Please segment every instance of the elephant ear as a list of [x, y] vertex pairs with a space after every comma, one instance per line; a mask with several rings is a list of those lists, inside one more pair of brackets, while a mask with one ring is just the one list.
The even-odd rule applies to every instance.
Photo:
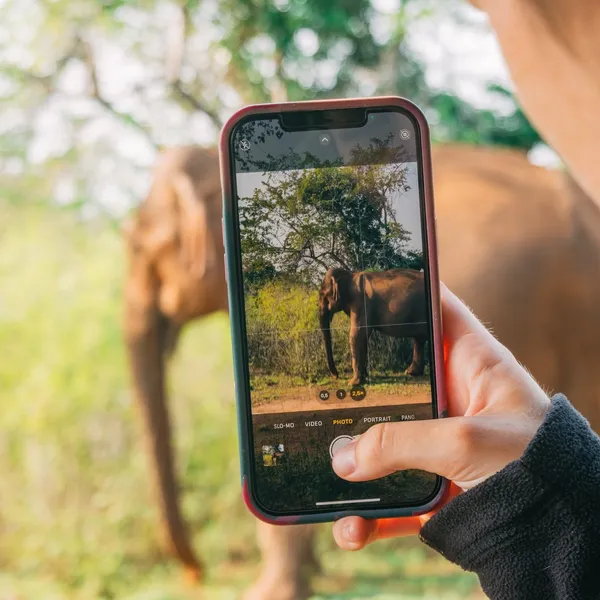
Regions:
[[339, 283], [336, 277], [332, 275], [331, 280], [333, 301], [338, 303], [339, 299]]

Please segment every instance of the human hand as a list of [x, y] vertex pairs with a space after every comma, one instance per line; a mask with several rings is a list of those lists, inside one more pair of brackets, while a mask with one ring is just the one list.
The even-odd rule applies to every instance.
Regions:
[[[350, 481], [363, 481], [376, 479], [402, 469], [422, 469], [447, 478], [462, 490], [470, 489], [496, 473], [521, 456], [542, 422], [550, 406], [550, 400], [541, 388], [505, 347], [501, 345], [456, 296], [442, 285], [445, 371], [448, 398], [449, 418], [419, 421], [386, 423], [373, 426], [356, 440], [336, 453], [332, 463], [335, 472], [341, 477]], [[334, 536], [339, 546], [349, 550], [357, 550], [378, 539], [417, 533], [433, 513], [419, 517], [368, 521], [358, 517], [345, 517], [334, 524]]]

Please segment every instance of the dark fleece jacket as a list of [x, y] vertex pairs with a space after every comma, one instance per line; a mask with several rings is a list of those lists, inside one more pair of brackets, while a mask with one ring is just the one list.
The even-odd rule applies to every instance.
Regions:
[[453, 500], [422, 528], [421, 539], [451, 561], [478, 574], [483, 589], [492, 600], [563, 600], [600, 599], [600, 439], [563, 395], [556, 395], [552, 400], [552, 406], [538, 432], [520, 459], [511, 463], [493, 477]]

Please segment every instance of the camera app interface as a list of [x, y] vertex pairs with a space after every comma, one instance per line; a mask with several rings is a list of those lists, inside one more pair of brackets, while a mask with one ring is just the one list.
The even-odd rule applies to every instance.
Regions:
[[424, 503], [436, 492], [437, 477], [420, 471], [405, 471], [368, 483], [349, 483], [337, 477], [330, 466], [333, 454], [374, 424], [432, 418], [434, 366], [431, 361], [429, 284], [415, 124], [404, 113], [391, 111], [370, 113], [363, 126], [328, 130], [285, 131], [278, 118], [251, 120], [239, 125], [233, 134], [235, 185], [244, 289], [245, 323], [255, 458], [254, 495], [265, 510], [281, 514], [327, 511], [348, 508], [381, 508]]

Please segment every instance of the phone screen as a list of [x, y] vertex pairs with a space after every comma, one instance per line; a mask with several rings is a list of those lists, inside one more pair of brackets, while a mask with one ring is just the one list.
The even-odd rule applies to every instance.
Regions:
[[243, 351], [247, 365], [247, 391], [252, 427], [249, 433], [254, 452], [252, 490], [259, 507], [273, 514], [283, 515], [423, 505], [439, 491], [440, 478], [421, 471], [403, 471], [371, 482], [351, 483], [339, 478], [330, 467], [333, 454], [374, 424], [425, 419], [436, 416], [428, 260], [418, 123], [398, 107], [369, 111], [357, 126], [291, 130], [278, 114], [256, 116], [238, 123], [230, 138], [233, 174], [234, 219], [239, 241], [237, 249], [243, 287]]

